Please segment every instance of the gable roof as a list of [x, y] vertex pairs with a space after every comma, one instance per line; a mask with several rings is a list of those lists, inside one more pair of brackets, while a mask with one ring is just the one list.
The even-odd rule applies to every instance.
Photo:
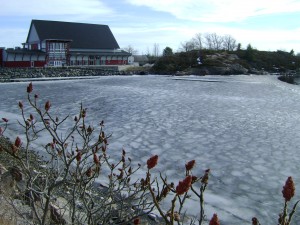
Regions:
[[101, 25], [80, 23], [66, 22], [52, 21], [36, 20], [32, 20], [26, 42], [28, 43], [29, 37], [34, 25], [36, 31], [40, 41], [49, 39], [56, 40], [71, 40], [71, 44], [70, 48], [77, 49], [118, 49], [120, 48], [110, 29], [107, 25]]

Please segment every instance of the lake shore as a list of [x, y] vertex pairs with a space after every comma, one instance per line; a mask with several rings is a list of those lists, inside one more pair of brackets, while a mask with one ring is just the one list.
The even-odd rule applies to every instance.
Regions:
[[119, 75], [127, 75], [127, 72], [123, 71], [118, 71], [118, 67], [108, 67], [106, 68], [102, 67], [96, 68], [98, 67], [92, 68], [84, 67], [72, 68], [62, 67], [60, 68], [0, 68], [0, 82], [21, 82], [30, 79], [34, 79], [39, 81], [47, 79], [47, 80], [66, 79], [86, 79], [94, 77], [102, 76]]

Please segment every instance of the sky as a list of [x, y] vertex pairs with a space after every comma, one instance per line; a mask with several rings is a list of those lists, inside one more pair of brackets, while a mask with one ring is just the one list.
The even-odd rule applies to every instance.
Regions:
[[197, 34], [215, 33], [220, 36], [231, 35], [244, 49], [249, 44], [258, 50], [275, 51], [280, 50], [289, 51], [293, 49], [295, 53], [300, 53], [300, 0], [212, 0], [116, 0], [32, 0], [23, 1], [17, 0], [1, 1], [0, 25], [0, 47], [12, 47], [21, 46], [26, 40], [30, 24], [32, 19], [104, 24], [109, 26], [121, 48], [133, 47], [140, 54], [151, 54], [158, 43], [160, 51], [169, 46], [175, 52], [180, 50], [182, 44], [192, 39]]

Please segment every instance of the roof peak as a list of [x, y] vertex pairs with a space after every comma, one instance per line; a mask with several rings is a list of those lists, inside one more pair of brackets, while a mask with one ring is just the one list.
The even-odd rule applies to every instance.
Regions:
[[75, 22], [69, 21], [65, 21], [49, 20], [44, 20], [36, 19], [32, 19], [32, 22], [38, 21], [39, 22], [44, 22], [59, 23], [68, 23], [77, 24], [90, 25], [105, 26], [109, 26], [107, 25], [101, 24], [91, 23]]

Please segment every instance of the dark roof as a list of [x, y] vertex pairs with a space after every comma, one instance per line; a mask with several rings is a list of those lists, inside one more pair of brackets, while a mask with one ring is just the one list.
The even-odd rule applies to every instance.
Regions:
[[[32, 20], [30, 28], [31, 31], [33, 24], [41, 41], [49, 39], [72, 40], [70, 47], [74, 49], [119, 49], [119, 46], [110, 29], [107, 25], [102, 25], [78, 23], [53, 21], [36, 20]], [[29, 37], [30, 31], [29, 31], [26, 43]]]

